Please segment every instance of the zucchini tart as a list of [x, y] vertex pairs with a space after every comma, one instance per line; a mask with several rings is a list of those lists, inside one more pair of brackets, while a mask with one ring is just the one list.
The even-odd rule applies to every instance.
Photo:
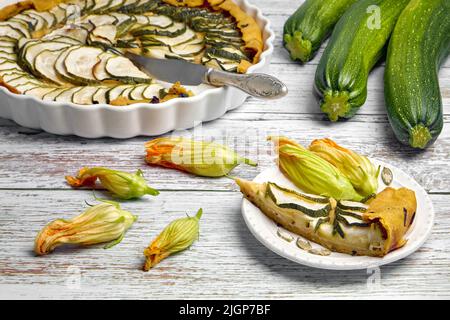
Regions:
[[14, 93], [29, 95], [46, 101], [69, 102], [82, 105], [99, 104], [123, 105], [141, 102], [158, 103], [172, 98], [190, 96], [192, 93], [178, 84], [168, 89], [132, 63], [123, 53], [129, 52], [160, 59], [181, 59], [231, 72], [245, 73], [250, 66], [258, 62], [263, 46], [261, 31], [254, 19], [246, 14], [240, 7], [230, 0], [70, 0], [66, 1], [50, 0], [21, 1], [0, 10], [0, 84]]
[[417, 207], [417, 203], [414, 191], [406, 188], [395, 189], [388, 187], [365, 203], [343, 200], [338, 201], [329, 197], [303, 193], [282, 187], [273, 182], [257, 183], [236, 178], [235, 180], [244, 196], [264, 213], [269, 218], [286, 229], [319, 244], [332, 251], [354, 255], [381, 257], [403, 246], [408, 241], [404, 238], [414, 220]]

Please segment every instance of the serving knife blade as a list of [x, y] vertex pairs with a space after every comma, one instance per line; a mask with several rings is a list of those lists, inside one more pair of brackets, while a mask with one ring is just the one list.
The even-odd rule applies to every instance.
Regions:
[[219, 86], [229, 85], [239, 89], [256, 98], [269, 99], [276, 99], [285, 96], [288, 92], [287, 88], [281, 81], [274, 77], [266, 74], [259, 73], [239, 74], [221, 71], [206, 67], [203, 65], [191, 63], [180, 59], [159, 59], [141, 56], [131, 53], [126, 53], [126, 56], [137, 65], [147, 71], [154, 77], [160, 80], [172, 83], [179, 82], [184, 85], [199, 85], [203, 83]]

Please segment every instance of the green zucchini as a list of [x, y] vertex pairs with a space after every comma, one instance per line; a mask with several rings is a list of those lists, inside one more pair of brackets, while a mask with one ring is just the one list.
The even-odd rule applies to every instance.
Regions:
[[289, 52], [292, 60], [298, 60], [304, 63], [308, 62], [314, 57], [322, 42], [329, 36], [338, 20], [351, 5], [358, 0], [306, 0], [294, 13], [286, 22], [284, 26], [283, 38], [285, 47]]
[[394, 27], [399, 15], [409, 2], [409, 0], [360, 0], [348, 9], [336, 25], [330, 40], [319, 63], [315, 77], [315, 88], [320, 100], [320, 107], [328, 116], [329, 120], [336, 121], [340, 118], [351, 118], [365, 102], [367, 95], [367, 84], [369, 72], [384, 54], [386, 44]]
[[425, 148], [436, 140], [443, 127], [443, 115], [441, 95], [439, 89], [438, 72], [440, 65], [444, 62], [450, 51], [450, 0], [430, 0], [424, 1], [412, 0], [400, 16], [389, 44], [385, 74], [385, 100], [389, 119], [394, 132], [398, 140], [415, 148]]

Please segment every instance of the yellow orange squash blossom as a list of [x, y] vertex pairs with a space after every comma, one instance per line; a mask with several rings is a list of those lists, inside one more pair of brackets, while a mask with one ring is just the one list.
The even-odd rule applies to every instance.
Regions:
[[197, 141], [182, 137], [164, 137], [149, 141], [145, 145], [147, 154], [146, 161], [149, 164], [162, 166], [192, 173], [200, 176], [215, 177], [219, 177], [227, 175], [230, 171], [238, 165], [244, 163], [256, 167], [256, 163], [246, 158], [241, 157], [231, 149], [222, 145], [212, 142]]
[[331, 139], [326, 138], [314, 140], [309, 146], [309, 150], [338, 168], [350, 181], [357, 192], [366, 197], [376, 193], [378, 188], [378, 171], [367, 157], [360, 155], [353, 151], [340, 146]]
[[350, 200], [359, 201], [364, 198], [356, 192], [348, 178], [344, 175], [333, 165], [297, 143], [285, 137], [276, 137], [272, 136], [267, 139], [273, 141], [278, 155], [278, 164], [280, 169], [288, 179], [305, 192], [331, 197], [338, 200]]
[[196, 216], [177, 219], [171, 222], [152, 242], [144, 251], [144, 253], [146, 260], [144, 267], [144, 271], [148, 271], [162, 260], [166, 258], [171, 254], [185, 250], [192, 245], [194, 241], [198, 239], [199, 235], [199, 221], [202, 215], [202, 209], [199, 209]]
[[37, 255], [44, 255], [49, 253], [59, 246], [66, 244], [87, 246], [90, 245], [110, 242], [104, 248], [108, 248], [120, 243], [123, 238], [125, 233], [131, 226], [137, 218], [131, 213], [121, 209], [120, 204], [110, 201], [103, 201], [103, 203], [90, 207], [81, 214], [69, 220], [59, 219], [53, 221], [43, 228], [36, 237], [34, 250]]
[[140, 169], [134, 174], [102, 167], [96, 167], [88, 168], [86, 167], [79, 170], [78, 174], [75, 176], [67, 176], [65, 177], [68, 184], [75, 188], [80, 187], [86, 187], [95, 188], [97, 179], [101, 181], [101, 186], [111, 192], [113, 196], [124, 200], [138, 198], [148, 194], [155, 196], [159, 194], [159, 192], [147, 185], [147, 184]]

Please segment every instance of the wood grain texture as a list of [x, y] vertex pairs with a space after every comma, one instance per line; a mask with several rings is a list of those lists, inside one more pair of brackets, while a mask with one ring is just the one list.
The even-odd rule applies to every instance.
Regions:
[[[85, 208], [84, 201], [93, 201], [91, 192], [54, 191], [1, 191], [2, 198], [9, 198], [9, 203], [3, 205], [3, 213], [0, 218], [0, 240], [3, 246], [0, 252], [1, 288], [0, 297], [79, 298], [83, 297], [96, 298], [247, 298], [251, 299], [262, 298], [384, 298], [388, 296], [400, 296], [404, 298], [439, 298], [450, 297], [448, 234], [450, 223], [448, 196], [439, 195], [431, 196], [437, 210], [436, 224], [432, 235], [422, 248], [407, 258], [387, 266], [381, 267], [381, 281], [379, 286], [367, 287], [368, 271], [325, 271], [302, 266], [275, 255], [256, 240], [248, 231], [240, 212], [241, 196], [239, 192], [164, 192], [158, 197], [151, 197], [141, 201], [124, 202], [122, 207], [138, 215], [139, 219], [129, 231], [121, 244], [105, 251], [102, 247], [61, 249], [48, 256], [36, 257], [31, 253], [34, 235], [50, 220], [62, 217], [70, 217]], [[142, 251], [151, 240], [172, 219], [195, 213], [200, 205], [204, 210], [200, 230], [200, 240], [187, 251], [168, 258], [148, 273], [141, 271], [143, 260]], [[76, 286], [80, 274], [80, 285]]]
[[[207, 123], [200, 128], [180, 133], [184, 135], [191, 135], [195, 130], [195, 135], [207, 140], [213, 139], [233, 147], [241, 154], [258, 161], [260, 167], [256, 168], [240, 166], [232, 173], [247, 178], [255, 176], [259, 171], [273, 164], [272, 147], [265, 139], [270, 134], [286, 135], [304, 144], [320, 137], [331, 137], [343, 145], [397, 166], [411, 175], [430, 192], [450, 192], [450, 176], [448, 172], [448, 160], [450, 152], [450, 119], [446, 116], [446, 125], [439, 139], [434, 146], [425, 151], [418, 152], [398, 143], [393, 135], [385, 116], [358, 116], [349, 121], [331, 124], [320, 115], [270, 114], [250, 114], [233, 112], [226, 115], [222, 119]], [[82, 166], [109, 166], [127, 171], [133, 171], [137, 168], [142, 168], [146, 176], [156, 188], [171, 190], [230, 190], [230, 181], [226, 179], [207, 179], [177, 172], [172, 170], [146, 166], [144, 159], [144, 142], [150, 138], [142, 137], [124, 141], [111, 139], [92, 140], [73, 137], [54, 136], [46, 133], [31, 134], [23, 134], [23, 128], [9, 126], [0, 128], [0, 140], [2, 171], [0, 178], [0, 188], [68, 188], [63, 177], [67, 174], [73, 174]]]
[[[93, 140], [69, 136], [58, 136], [19, 127], [9, 120], [0, 119], [0, 241], [3, 247], [0, 251], [0, 298], [154, 298], [220, 298], [317, 299], [340, 298], [358, 299], [373, 298], [450, 298], [450, 176], [449, 172], [450, 142], [450, 58], [439, 72], [443, 98], [445, 127], [436, 144], [426, 151], [418, 152], [399, 144], [393, 135], [386, 116], [383, 98], [383, 66], [378, 66], [370, 76], [368, 100], [355, 117], [349, 121], [331, 124], [322, 115], [312, 94], [312, 82], [320, 54], [309, 64], [302, 66], [290, 61], [280, 41], [283, 23], [302, 1], [254, 0], [270, 19], [277, 37], [270, 71], [286, 83], [290, 91], [288, 96], [280, 101], [261, 101], [250, 98], [242, 107], [198, 128], [179, 133], [229, 144], [240, 153], [258, 161], [259, 167], [239, 166], [232, 174], [249, 179], [273, 164], [272, 146], [264, 140], [268, 134], [284, 134], [306, 144], [315, 138], [329, 137], [357, 151], [398, 166], [412, 176], [430, 193], [437, 215], [432, 235], [420, 250], [405, 259], [381, 268], [381, 284], [367, 286], [369, 275], [367, 271], [327, 271], [301, 266], [276, 255], [259, 243], [248, 231], [240, 213], [241, 196], [233, 182], [226, 178], [208, 179], [145, 165], [143, 144], [150, 138], [140, 137], [128, 140], [101, 139]], [[138, 215], [139, 219], [129, 231], [121, 244], [108, 250], [97, 247], [82, 249], [73, 248], [59, 250], [47, 257], [35, 257], [32, 252], [33, 240], [39, 229], [52, 219], [74, 216], [85, 208], [84, 200], [93, 201], [91, 191], [73, 191], [64, 183], [64, 175], [75, 173], [80, 167], [99, 165], [130, 171], [142, 168], [151, 185], [162, 190], [161, 196], [123, 203], [124, 208]], [[200, 207], [204, 208], [200, 240], [190, 250], [167, 259], [148, 274], [140, 271], [143, 261], [142, 251], [155, 235], [170, 221], [187, 213], [193, 214]]]

